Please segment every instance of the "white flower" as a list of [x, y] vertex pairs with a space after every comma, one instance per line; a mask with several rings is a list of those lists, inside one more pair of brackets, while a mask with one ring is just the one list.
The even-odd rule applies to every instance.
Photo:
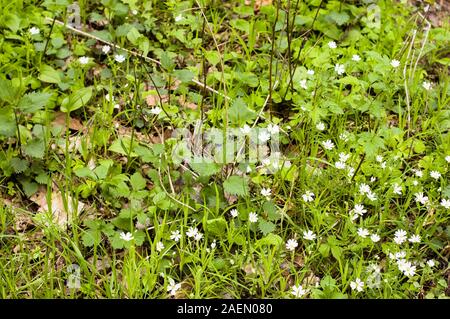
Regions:
[[102, 51], [104, 54], [108, 54], [110, 52], [111, 48], [109, 45], [106, 45], [102, 46]]
[[202, 239], [203, 235], [203, 234], [199, 232], [195, 234], [194, 238], [196, 241], [200, 241]]
[[440, 204], [442, 204], [440, 205], [447, 209], [450, 209], [450, 199], [442, 199]]
[[415, 243], [420, 243], [421, 237], [420, 235], [412, 235], [408, 240], [410, 241], [408, 242]]
[[325, 129], [325, 124], [322, 122], [318, 122], [316, 125], [316, 129], [320, 131], [326, 130]]
[[252, 170], [250, 166], [251, 165], [247, 165], [246, 169], [246, 173], [250, 173]]
[[394, 234], [394, 242], [399, 245], [406, 241], [407, 239], [407, 232], [405, 230], [399, 229], [401, 230], [397, 230]]
[[435, 265], [435, 261], [432, 259], [431, 259], [427, 261], [427, 265], [430, 267], [434, 267]]
[[32, 35], [36, 35], [40, 33], [40, 29], [36, 27], [33, 27], [29, 29], [29, 33]]
[[259, 132], [258, 136], [260, 141], [264, 143], [265, 142], [267, 142], [270, 138], [271, 137], [269, 133], [268, 132], [264, 130], [264, 131]]
[[126, 233], [122, 232], [120, 234], [120, 238], [125, 241], [130, 241], [134, 239], [133, 235], [129, 232]]
[[445, 157], [446, 162], [450, 163], [450, 155], [449, 155]]
[[241, 133], [245, 134], [249, 134], [251, 130], [250, 126], [246, 124], [241, 128], [240, 129]]
[[296, 298], [300, 298], [305, 295], [308, 291], [309, 290], [305, 289], [300, 285], [296, 286], [294, 285], [291, 292]]
[[156, 244], [156, 249], [159, 253], [160, 252], [165, 248], [164, 244], [160, 241]]
[[271, 158], [266, 158], [262, 160], [261, 163], [265, 166], [269, 166], [271, 162], [270, 159]]
[[355, 172], [355, 169], [352, 167], [348, 167], [348, 172], [347, 176], [350, 178], [352, 178]]
[[126, 58], [125, 57], [125, 56], [119, 54], [115, 54], [117, 55], [114, 55], [115, 62], [116, 60], [119, 64], [120, 63], [124, 62]]
[[230, 211], [230, 215], [234, 218], [236, 218], [238, 216], [238, 212], [237, 209], [233, 209]]
[[348, 140], [348, 133], [344, 132], [345, 133], [341, 133], [339, 136], [339, 139], [343, 140], [345, 142], [349, 141]]
[[396, 183], [394, 183], [393, 186], [393, 193], [398, 195], [402, 195], [402, 187], [400, 186]]
[[339, 161], [335, 163], [335, 167], [338, 169], [344, 169], [346, 168], [346, 164], [343, 162], [339, 162]]
[[360, 237], [365, 238], [370, 235], [370, 233], [367, 229], [363, 228], [358, 228], [357, 233]]
[[372, 192], [370, 192], [366, 194], [367, 198], [372, 201], [373, 201], [377, 200], [376, 194]]
[[175, 17], [175, 22], [179, 22], [179, 21], [183, 20], [183, 16], [180, 14]]
[[172, 231], [171, 234], [170, 239], [176, 241], [174, 242], [178, 242], [180, 240], [181, 236], [181, 234], [179, 230], [174, 230], [176, 231]]
[[381, 163], [380, 167], [383, 169], [387, 168], [386, 167], [386, 161], [385, 161]]
[[374, 183], [376, 181], [376, 177], [372, 176], [371, 175], [370, 182]]
[[135, 15], [139, 12], [135, 9], [134, 9], [130, 12], [134, 15]]
[[294, 239], [289, 239], [286, 244], [286, 249], [289, 251], [294, 251], [297, 246], [298, 246], [298, 242]]
[[426, 205], [428, 202], [428, 197], [426, 196], [421, 192], [414, 194], [416, 202], [420, 202], [422, 205]]
[[333, 49], [337, 48], [337, 45], [335, 41], [332, 41], [328, 42], [328, 44], [329, 48]]
[[395, 252], [394, 258], [395, 256], [395, 259], [399, 260], [405, 258], [406, 256], [406, 252], [404, 251], [400, 251], [396, 253]]
[[430, 174], [431, 177], [437, 180], [441, 177], [441, 173], [437, 171], [431, 171]]
[[174, 280], [171, 278], [169, 278], [169, 285], [167, 287], [167, 291], [170, 292], [170, 295], [174, 296], [179, 289], [181, 288], [181, 284], [179, 283], [175, 284]]
[[349, 159], [350, 155], [351, 154], [347, 154], [342, 152], [339, 155], [339, 161], [344, 162], [345, 162]]
[[162, 109], [158, 107], [152, 107], [154, 108], [150, 109], [150, 113], [155, 115], [159, 115], [162, 111]]
[[418, 170], [414, 169], [413, 171], [418, 178], [421, 178], [423, 176], [423, 172], [422, 171], [417, 169]]
[[376, 156], [376, 161], [380, 163], [383, 161], [383, 156], [379, 155]]
[[337, 74], [340, 75], [344, 74], [345, 72], [345, 66], [342, 64], [336, 64], [334, 69]]
[[268, 132], [271, 134], [275, 134], [279, 133], [279, 126], [275, 124], [276, 125], [269, 124], [267, 127]]
[[80, 64], [83, 65], [85, 65], [89, 63], [89, 57], [83, 56], [78, 59]]
[[270, 197], [271, 195], [271, 189], [267, 188], [263, 188], [261, 191], [261, 195], [265, 196], [266, 197]]
[[359, 190], [361, 194], [370, 193], [371, 191], [370, 186], [364, 183], [362, 183], [359, 188]]
[[306, 202], [312, 202], [314, 199], [315, 194], [312, 192], [308, 190], [302, 195], [303, 200]]
[[213, 241], [210, 246], [212, 248], [210, 249], [215, 249], [217, 244], [216, 245], [216, 240], [213, 240]]
[[432, 86], [432, 84], [430, 82], [424, 81], [422, 85], [423, 88], [428, 91], [429, 90], [431, 90]]
[[110, 96], [109, 93], [105, 95], [105, 98], [108, 102], [112, 102], [110, 101], [114, 102], [115, 100], [114, 96]]
[[307, 240], [312, 240], [316, 239], [316, 235], [313, 231], [309, 230], [303, 232], [303, 238]]
[[363, 290], [364, 284], [363, 280], [362, 282], [359, 278], [356, 278], [355, 281], [350, 282], [350, 286], [352, 290], [356, 290], [358, 292], [362, 292]]
[[361, 60], [360, 56], [356, 54], [355, 53], [352, 57], [352, 60], [357, 62]]
[[253, 212], [252, 211], [249, 215], [249, 222], [252, 223], [256, 223], [258, 221], [258, 217], [257, 213]]
[[379, 241], [380, 240], [380, 236], [377, 234], [372, 234], [370, 237], [371, 240], [373, 240], [371, 241], [375, 243]]
[[414, 266], [410, 263], [412, 262], [405, 262], [404, 266], [403, 267], [403, 272], [405, 276], [410, 277], [414, 276], [416, 270], [416, 266]]
[[393, 68], [396, 68], [400, 66], [400, 61], [399, 61], [395, 59], [393, 59], [390, 63]]
[[198, 229], [195, 227], [189, 227], [188, 231], [186, 233], [187, 236], [190, 237], [195, 237], [198, 233]]
[[315, 71], [313, 70], [307, 70], [307, 74], [310, 75], [314, 75], [315, 73]]
[[299, 83], [300, 87], [306, 90], [307, 88], [307, 80], [305, 79], [301, 79]]
[[353, 210], [351, 211], [355, 214], [361, 216], [367, 212], [367, 211], [362, 204], [356, 204]]
[[330, 140], [325, 140], [327, 141], [323, 141], [322, 144], [323, 148], [327, 150], [331, 150], [335, 147], [334, 143]]

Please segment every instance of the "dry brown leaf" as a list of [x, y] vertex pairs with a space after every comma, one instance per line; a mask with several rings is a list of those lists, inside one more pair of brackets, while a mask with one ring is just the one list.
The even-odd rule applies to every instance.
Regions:
[[[156, 94], [149, 94], [145, 99], [148, 106], [152, 107], [157, 106], [160, 104], [160, 100], [158, 95]], [[168, 95], [162, 95], [161, 97], [162, 103], [164, 103], [168, 102]]]
[[[66, 126], [66, 113], [61, 112], [57, 112], [56, 115], [55, 119], [52, 123], [53, 126], [61, 126], [65, 128]], [[83, 129], [84, 127], [78, 119], [70, 118], [69, 121], [69, 129], [76, 130], [74, 131], [79, 131]]]
[[[51, 209], [54, 222], [58, 225], [64, 229], [66, 229], [72, 219], [72, 214], [74, 213], [78, 215], [81, 213], [85, 206], [85, 204], [80, 201], [76, 204], [71, 196], [67, 196], [67, 210], [65, 209], [63, 197], [60, 191], [54, 190], [51, 195]], [[38, 191], [30, 199], [39, 206], [38, 211], [44, 213], [48, 211], [50, 203], [47, 202], [47, 189], [44, 187], [40, 187]]]
[[[254, 3], [254, 9], [255, 11], [259, 11], [262, 6], [267, 6], [272, 4], [273, 0], [255, 0]], [[246, 5], [250, 5], [252, 4], [252, 0], [246, 0], [245, 3]]]
[[197, 109], [197, 104], [187, 101], [186, 100], [183, 96], [180, 96], [178, 99], [179, 104], [183, 107], [193, 110]]

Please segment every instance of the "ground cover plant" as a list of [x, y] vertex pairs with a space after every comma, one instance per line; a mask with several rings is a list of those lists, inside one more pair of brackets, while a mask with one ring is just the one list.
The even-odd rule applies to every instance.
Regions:
[[6, 298], [436, 298], [450, 296], [448, 257], [450, 253], [450, 89], [449, 80], [450, 50], [449, 6], [443, 1], [344, 0], [230, 0], [147, 1], [131, 0], [70, 1], [66, 0], [0, 0], [0, 297]]

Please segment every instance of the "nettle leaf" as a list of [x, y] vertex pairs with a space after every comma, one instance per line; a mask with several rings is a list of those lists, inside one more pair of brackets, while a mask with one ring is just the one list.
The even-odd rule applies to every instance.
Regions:
[[343, 12], [338, 12], [335, 11], [331, 12], [326, 16], [340, 26], [348, 22], [350, 17], [349, 16], [347, 13]]
[[179, 80], [183, 83], [189, 83], [194, 77], [195, 76], [193, 72], [187, 69], [183, 69], [185, 70], [176, 70], [175, 69], [174, 74], [178, 80]]
[[273, 232], [275, 230], [276, 226], [275, 224], [270, 221], [267, 221], [263, 219], [260, 219], [258, 223], [258, 227], [260, 231], [263, 235], [266, 235]]
[[13, 88], [12, 81], [8, 80], [0, 79], [0, 100], [2, 100], [11, 103], [14, 101], [15, 96], [17, 92], [17, 89]]
[[280, 219], [281, 218], [281, 214], [278, 212], [278, 208], [277, 207], [274, 203], [270, 201], [266, 201], [263, 205], [263, 209], [266, 214], [267, 212], [267, 218], [271, 221], [276, 221]]
[[38, 188], [38, 184], [27, 179], [26, 180], [22, 180], [21, 182], [23, 190], [28, 198], [29, 197], [30, 197], [37, 192]]
[[35, 92], [26, 95], [21, 98], [18, 104], [18, 108], [22, 111], [24, 112], [33, 113], [37, 111], [42, 109], [47, 103], [51, 97], [52, 95], [51, 93]]
[[222, 217], [214, 219], [211, 219], [206, 221], [206, 232], [212, 235], [221, 237], [226, 235], [227, 224], [226, 220]]
[[230, 176], [223, 184], [225, 192], [229, 193], [230, 194], [242, 196], [247, 196], [249, 191], [248, 190], [248, 184], [246, 180], [243, 177], [239, 176]]
[[254, 111], [250, 110], [245, 102], [242, 98], [237, 98], [233, 103], [231, 107], [228, 110], [228, 117], [231, 122], [231, 123], [236, 125], [241, 126], [244, 124], [248, 121], [250, 121], [254, 119], [256, 115]]
[[197, 161], [195, 157], [194, 160], [190, 163], [190, 167], [197, 173], [201, 176], [206, 177], [211, 176], [219, 172], [221, 168], [222, 167], [218, 164], [213, 162], [198, 160]]
[[360, 134], [359, 135], [358, 144], [363, 147], [364, 151], [369, 157], [373, 157], [374, 156], [378, 153], [380, 149], [384, 149], [385, 148], [384, 141], [381, 137], [378, 136], [373, 133], [368, 132], [364, 132]]
[[170, 55], [166, 52], [163, 52], [162, 51], [160, 63], [161, 61], [161, 66], [166, 70], [170, 72], [175, 68], [175, 64], [173, 60]]
[[85, 231], [84, 230], [82, 237], [83, 245], [87, 247], [91, 247], [95, 245], [99, 245], [101, 243], [102, 235], [100, 230], [96, 229], [89, 229]]
[[61, 76], [59, 72], [50, 66], [48, 65], [43, 65], [40, 70], [40, 74], [38, 78], [43, 82], [50, 83], [58, 84], [61, 83]]
[[26, 155], [36, 158], [41, 159], [44, 157], [45, 151], [45, 144], [43, 140], [41, 139], [36, 138], [28, 142], [24, 147], [23, 145], [23, 150]]
[[132, 44], [136, 45], [140, 37], [142, 37], [142, 34], [134, 27], [132, 27], [128, 32], [126, 37]]
[[29, 162], [25, 160], [15, 157], [16, 158], [12, 158], [10, 162], [11, 167], [13, 168], [15, 173], [21, 173], [25, 171], [28, 168]]
[[135, 191], [144, 189], [145, 188], [147, 184], [146, 181], [139, 172], [135, 172], [130, 178], [130, 183], [132, 187]]
[[16, 133], [16, 124], [15, 122], [14, 115], [10, 112], [4, 109], [0, 109], [0, 135], [2, 135], [8, 137], [14, 136]]
[[76, 110], [82, 107], [83, 106], [91, 99], [92, 95], [92, 87], [88, 87], [80, 89], [79, 89], [68, 96], [64, 98], [61, 104], [61, 111], [64, 112], [71, 112]]

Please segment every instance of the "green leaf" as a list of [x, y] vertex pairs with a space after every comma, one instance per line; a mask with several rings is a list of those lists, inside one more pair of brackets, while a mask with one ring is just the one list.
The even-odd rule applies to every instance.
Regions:
[[76, 110], [80, 108], [86, 104], [90, 99], [92, 96], [92, 87], [87, 87], [78, 90], [70, 95], [64, 98], [61, 104], [61, 111], [64, 112], [71, 112]]
[[[110, 151], [118, 153], [122, 155], [128, 156], [128, 154], [130, 150], [131, 142], [131, 138], [127, 137], [123, 137], [125, 138], [119, 138], [115, 140], [109, 148], [109, 152]], [[133, 146], [133, 150], [130, 155], [132, 157], [136, 157], [139, 155], [134, 152], [134, 148]], [[133, 144], [134, 147], [137, 144]]]
[[269, 221], [263, 220], [265, 219], [260, 219], [258, 225], [259, 230], [260, 230], [263, 235], [266, 235], [273, 232], [274, 231], [276, 227], [275, 224]]
[[140, 37], [142, 36], [140, 32], [134, 27], [133, 27], [128, 31], [127, 36], [127, 38], [131, 43], [135, 45], [137, 44]]
[[16, 125], [13, 114], [10, 112], [8, 112], [4, 109], [0, 109], [0, 135], [2, 135], [8, 137], [14, 136], [16, 132]]
[[27, 197], [30, 197], [37, 192], [38, 188], [38, 184], [30, 181], [28, 180], [22, 180], [21, 183], [24, 191]]
[[239, 176], [230, 176], [223, 184], [225, 192], [236, 195], [243, 196], [247, 196], [248, 194], [248, 187], [247, 182], [243, 177]]
[[198, 173], [200, 176], [207, 177], [215, 174], [219, 172], [221, 168], [219, 164], [212, 162], [197, 160], [194, 157], [194, 161], [191, 162], [190, 165], [194, 171]]
[[136, 172], [131, 176], [130, 181], [132, 187], [135, 191], [144, 189], [146, 186], [147, 185], [146, 181], [139, 172]]
[[101, 232], [98, 230], [94, 229], [91, 229], [84, 231], [82, 237], [83, 245], [87, 247], [91, 247], [95, 245], [99, 245], [101, 242]]
[[43, 82], [49, 83], [53, 83], [57, 84], [61, 83], [61, 77], [60, 73], [50, 66], [48, 65], [43, 65], [40, 70], [39, 80]]
[[44, 157], [45, 151], [45, 145], [43, 140], [41, 139], [36, 138], [28, 142], [24, 147], [23, 145], [23, 150], [26, 155], [36, 158], [41, 159]]
[[21, 173], [25, 171], [28, 167], [29, 164], [28, 161], [16, 157], [11, 159], [10, 163], [15, 173]]
[[333, 11], [326, 16], [331, 19], [333, 21], [338, 25], [340, 26], [348, 22], [350, 17], [349, 16], [347, 13], [343, 12], [337, 12]]
[[206, 51], [205, 53], [205, 57], [211, 65], [215, 66], [216, 65], [221, 62], [220, 55], [217, 51]]
[[227, 223], [225, 219], [223, 217], [219, 217], [221, 218], [211, 219], [206, 221], [206, 232], [212, 235], [222, 237], [227, 234], [226, 233]]
[[26, 95], [21, 98], [18, 104], [18, 108], [22, 111], [24, 112], [33, 113], [37, 111], [42, 109], [47, 103], [51, 97], [53, 95], [50, 93], [34, 92]]
[[88, 177], [96, 181], [97, 177], [89, 167], [80, 167], [82, 168], [78, 168], [74, 169], [74, 171], [75, 175], [81, 178], [85, 178]]
[[242, 98], [237, 98], [229, 109], [228, 112], [228, 117], [232, 124], [240, 126], [253, 119], [256, 115], [254, 111], [250, 110], [245, 102]]
[[174, 74], [178, 80], [179, 80], [183, 83], [189, 83], [194, 77], [195, 76], [193, 72], [187, 69], [183, 69], [185, 70], [176, 70], [175, 69]]
[[261, 246], [281, 246], [283, 243], [283, 239], [278, 235], [272, 234], [274, 233], [269, 233], [268, 235], [257, 241], [256, 240], [255, 247], [257, 248]]
[[323, 257], [328, 257], [330, 252], [330, 246], [328, 244], [324, 243], [319, 246], [319, 251]]
[[2, 100], [6, 102], [13, 103], [16, 93], [17, 90], [13, 87], [12, 82], [13, 81], [8, 80], [0, 79], [0, 100]]
[[16, 33], [19, 30], [20, 26], [20, 18], [15, 14], [10, 13], [3, 16], [3, 25], [9, 28], [12, 32]]
[[268, 219], [272, 221], [276, 221], [280, 219], [281, 218], [281, 214], [278, 212], [278, 208], [277, 207], [274, 203], [270, 201], [266, 201], [263, 205], [263, 209], [266, 214], [267, 212], [267, 215]]
[[175, 68], [175, 64], [173, 60], [167, 52], [163, 52], [161, 55], [161, 66], [166, 70], [170, 72]]

